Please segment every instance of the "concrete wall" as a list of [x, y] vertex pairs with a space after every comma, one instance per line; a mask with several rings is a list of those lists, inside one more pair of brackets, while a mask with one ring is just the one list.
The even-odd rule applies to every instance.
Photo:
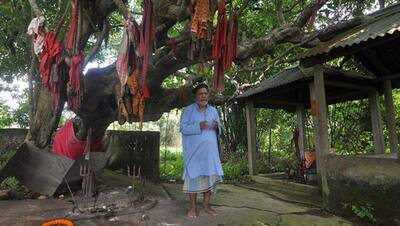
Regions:
[[327, 159], [328, 185], [329, 189], [328, 202], [328, 208], [335, 211], [344, 214], [352, 213], [348, 206], [346, 209], [345, 205], [365, 206], [369, 203], [373, 209], [372, 213], [381, 225], [400, 225], [400, 161], [398, 153], [384, 156], [328, 156]]
[[106, 136], [108, 144], [107, 145], [111, 150], [106, 151], [111, 151], [111, 155], [108, 167], [107, 168], [114, 170], [126, 170], [129, 164], [132, 168], [135, 164], [137, 169], [141, 165], [142, 172], [148, 179], [155, 181], [159, 179], [159, 167], [160, 145], [160, 132], [144, 131], [107, 131]]
[[28, 131], [27, 129], [16, 129], [10, 128], [12, 129], [0, 129], [0, 152], [6, 151], [17, 150], [18, 147], [24, 142], [26, 135]]

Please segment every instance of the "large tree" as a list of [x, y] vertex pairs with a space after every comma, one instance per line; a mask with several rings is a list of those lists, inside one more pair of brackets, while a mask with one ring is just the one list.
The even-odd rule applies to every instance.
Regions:
[[[251, 0], [237, 0], [228, 2], [229, 13], [235, 11], [239, 16], [240, 38], [237, 55], [234, 61], [235, 65], [225, 82], [233, 86], [222, 96], [217, 96], [219, 101], [223, 101], [232, 96], [243, 84], [257, 82], [273, 65], [286, 66], [285, 60], [300, 47], [310, 47], [330, 37], [341, 30], [360, 24], [364, 19], [360, 17], [363, 9], [371, 7], [374, 1], [362, 2], [358, 1], [294, 0], [257, 1]], [[206, 41], [203, 58], [196, 52], [193, 59], [188, 58], [187, 54], [192, 36], [190, 30], [191, 16], [187, 8], [191, 1], [179, 0], [154, 0], [154, 18], [156, 30], [156, 37], [152, 59], [148, 72], [147, 81], [150, 92], [150, 98], [146, 99], [145, 121], [158, 120], [163, 113], [175, 108], [181, 108], [192, 101], [190, 87], [192, 79], [198, 76], [197, 64], [206, 61], [206, 74], [212, 74], [211, 40]], [[32, 50], [30, 40], [22, 34], [22, 28], [26, 28], [31, 18], [41, 15], [45, 16], [47, 22], [46, 27], [50, 31], [56, 28], [63, 13], [67, 12], [66, 25], [61, 30], [59, 37], [64, 38], [72, 1], [41, 1], [29, 0], [29, 2], [12, 0], [0, 4], [3, 31], [1, 37], [5, 44], [1, 50], [1, 74], [9, 79], [11, 75], [28, 73], [30, 84], [29, 96], [31, 102], [30, 109], [31, 121], [29, 138], [39, 147], [44, 147], [49, 144], [51, 136], [58, 124], [68, 94], [67, 81], [62, 82], [62, 91], [58, 110], [54, 111], [49, 90], [41, 85], [38, 69], [38, 60]], [[89, 128], [93, 129], [93, 136], [98, 137], [102, 136], [109, 124], [118, 119], [118, 78], [115, 63], [106, 67], [90, 69], [83, 75], [84, 89], [79, 108], [75, 112], [81, 120], [75, 122], [76, 133], [80, 139], [85, 139]], [[80, 0], [81, 14], [79, 21], [80, 30], [78, 39], [79, 48], [84, 50], [86, 64], [104, 57], [105, 49], [104, 42], [111, 37], [121, 37], [115, 34], [123, 28], [123, 18], [132, 13], [139, 20], [141, 13], [140, 1], [135, 5], [131, 1], [109, 0]], [[321, 29], [309, 32], [306, 27], [315, 10], [321, 8], [317, 25]], [[186, 81], [179, 86], [165, 86], [165, 82], [172, 78], [182, 78]], [[67, 53], [60, 73], [69, 70], [71, 57]], [[172, 54], [170, 39], [172, 34], [176, 39], [176, 54]], [[217, 0], [210, 0], [211, 16], [216, 12]], [[352, 17], [356, 18], [345, 22], [339, 22]], [[336, 24], [326, 29], [326, 24]], [[139, 118], [133, 118], [135, 122]]]

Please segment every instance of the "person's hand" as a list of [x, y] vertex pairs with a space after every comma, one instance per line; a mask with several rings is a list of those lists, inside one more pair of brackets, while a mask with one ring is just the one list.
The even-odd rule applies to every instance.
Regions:
[[214, 120], [212, 124], [212, 128], [215, 129], [219, 128], [218, 127], [218, 123]]
[[202, 130], [210, 128], [209, 127], [208, 122], [207, 121], [204, 121], [200, 122], [200, 127]]

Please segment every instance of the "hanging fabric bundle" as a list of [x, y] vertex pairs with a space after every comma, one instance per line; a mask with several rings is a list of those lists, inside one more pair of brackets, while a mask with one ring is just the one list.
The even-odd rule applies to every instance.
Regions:
[[62, 45], [60, 41], [56, 38], [56, 33], [54, 32], [48, 32], [45, 36], [43, 48], [42, 53], [40, 59], [40, 66], [39, 70], [42, 76], [42, 83], [45, 87], [50, 88], [50, 84], [49, 83], [52, 66], [56, 58], [62, 51]]
[[40, 60], [40, 65], [39, 70], [42, 76], [42, 82], [43, 86], [49, 89], [51, 93], [52, 99], [52, 106], [54, 111], [58, 110], [59, 105], [60, 91], [60, 87], [59, 87], [61, 76], [58, 74], [60, 73], [59, 66], [64, 58], [61, 55], [62, 50], [62, 46], [61, 42], [57, 38], [55, 32], [48, 32], [45, 37], [43, 49]]
[[228, 24], [227, 15], [226, 17], [225, 1], [221, 0], [218, 4], [218, 16], [217, 25], [213, 38], [213, 44], [212, 55], [213, 59], [218, 59], [222, 58], [222, 54], [223, 48], [224, 47], [226, 43], [225, 44], [227, 34]]
[[227, 40], [224, 58], [225, 58], [224, 64], [225, 66], [225, 70], [228, 71], [232, 66], [233, 61], [237, 54], [237, 50], [239, 38], [239, 22], [236, 13], [233, 13], [230, 18], [228, 30]]
[[203, 51], [204, 45], [204, 41], [209, 35], [209, 31], [210, 27], [209, 25], [211, 21], [210, 14], [210, 4], [209, 0], [197, 0], [195, 4], [194, 13], [191, 7], [189, 10], [192, 16], [191, 31], [193, 33], [192, 37], [190, 41], [190, 45], [188, 53], [188, 58], [194, 60], [194, 52], [199, 51], [199, 60], [204, 64], [204, 55]]
[[195, 6], [195, 8], [191, 26], [191, 31], [196, 34], [196, 38], [199, 39], [203, 39], [207, 38], [208, 34], [208, 26], [211, 20], [210, 17], [210, 5], [209, 0], [197, 0]]
[[81, 93], [81, 82], [82, 68], [84, 61], [84, 57], [82, 52], [79, 48], [79, 23], [79, 0], [74, 0], [74, 6], [73, 10], [66, 42], [65, 46], [73, 55], [71, 59], [69, 74], [69, 92], [70, 96], [68, 98], [68, 103], [69, 107], [76, 111], [77, 111], [79, 105], [79, 101]]
[[[138, 115], [137, 111], [135, 111], [134, 103], [139, 101], [140, 97], [143, 93], [141, 87], [138, 83], [139, 66], [139, 56], [138, 51], [140, 47], [140, 36], [141, 32], [138, 25], [131, 16], [125, 22], [125, 30], [121, 46], [119, 52], [117, 62], [117, 71], [119, 76], [120, 82], [120, 93], [118, 102], [119, 108], [119, 121], [121, 125], [126, 121], [132, 122], [133, 115]], [[133, 70], [133, 74], [129, 75], [129, 70]], [[128, 86], [128, 89], [125, 87]]]
[[220, 0], [218, 4], [218, 16], [217, 27], [213, 39], [213, 43], [212, 56], [214, 60], [216, 60], [215, 72], [213, 84], [213, 90], [216, 92], [224, 92], [224, 77], [225, 71], [229, 70], [232, 66], [233, 59], [235, 58], [237, 53], [238, 39], [238, 19], [236, 14], [231, 15], [228, 23], [226, 13], [225, 4], [224, 0]]
[[[118, 54], [116, 67], [120, 82], [122, 87], [124, 87], [128, 78], [130, 65], [134, 68], [138, 68], [137, 61], [137, 56], [135, 52], [138, 45], [139, 39], [139, 29], [137, 23], [134, 21], [133, 17], [129, 17], [124, 23], [125, 29], [122, 41]], [[124, 89], [121, 88], [122, 93]]]
[[57, 35], [63, 24], [66, 16], [68, 7], [67, 7], [55, 31], [56, 32], [49, 32], [45, 33], [44, 24], [44, 17], [42, 16], [38, 18], [33, 19], [31, 23], [28, 28], [28, 34], [33, 35], [34, 40], [33, 40], [35, 48], [35, 53], [40, 55], [40, 61], [39, 70], [42, 77], [42, 82], [43, 86], [49, 89], [51, 93], [52, 99], [52, 106], [54, 111], [58, 110], [59, 105], [60, 91], [60, 84], [62, 77], [62, 70], [60, 70], [60, 65], [64, 59], [62, 52], [63, 48], [61, 42], [57, 37]]
[[317, 15], [318, 11], [321, 6], [321, 0], [317, 0], [317, 3], [314, 9], [313, 10], [312, 16], [311, 17], [307, 25], [307, 30], [310, 32], [312, 29], [316, 20]]
[[142, 128], [142, 124], [144, 120], [145, 101], [145, 97], [139, 83], [138, 84], [139, 70], [135, 69], [132, 74], [128, 77], [127, 84], [128, 87], [131, 94], [131, 99], [132, 103], [129, 105], [132, 106], [132, 111], [133, 115], [138, 117], [140, 122], [140, 128]]
[[148, 67], [151, 61], [151, 57], [153, 48], [153, 43], [155, 40], [155, 26], [153, 16], [154, 12], [153, 11], [153, 2], [150, 0], [144, 0], [144, 8], [141, 26], [140, 37], [140, 50], [139, 48], [140, 55], [143, 59], [142, 67], [141, 72], [141, 87], [143, 90], [143, 94], [145, 98], [149, 97], [149, 92], [146, 80], [147, 75], [148, 71]]
[[213, 81], [213, 90], [216, 92], [224, 92], [224, 66], [223, 62], [224, 54], [224, 50], [226, 46], [226, 41], [228, 33], [228, 22], [226, 14], [225, 4], [225, 0], [220, 0], [218, 4], [218, 14], [217, 27], [214, 34], [213, 39], [213, 43], [212, 56], [214, 60], [216, 60], [214, 80]]
[[39, 16], [32, 19], [29, 25], [27, 30], [27, 34], [33, 37], [34, 53], [39, 56], [43, 49], [44, 40], [45, 36], [44, 26], [45, 22], [45, 18], [43, 16]]

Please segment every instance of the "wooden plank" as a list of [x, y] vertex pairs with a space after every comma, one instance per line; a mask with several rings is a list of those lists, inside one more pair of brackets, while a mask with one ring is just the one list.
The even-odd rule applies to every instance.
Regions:
[[[81, 178], [79, 171], [83, 158], [82, 157], [76, 161], [63, 156], [54, 154], [48, 149], [39, 149], [29, 143], [25, 143], [7, 163], [0, 173], [0, 181], [1, 181], [10, 176], [14, 176], [23, 184], [31, 190], [38, 193], [51, 196], [55, 194], [57, 190], [64, 186], [65, 181], [64, 178], [69, 182], [79, 181]], [[108, 154], [100, 152], [96, 153], [92, 152], [90, 161], [95, 173], [98, 174], [105, 166], [108, 160]]]
[[302, 106], [298, 106], [297, 110], [296, 110], [298, 126], [299, 130], [299, 143], [300, 153], [301, 159], [304, 159], [304, 153], [307, 149], [306, 127], [306, 114], [305, 107], [301, 105]]
[[379, 95], [378, 91], [375, 89], [369, 93], [369, 100], [371, 115], [371, 119], [373, 136], [374, 142], [375, 154], [380, 154], [384, 153], [384, 146], [383, 131], [382, 127], [381, 116], [379, 100]]
[[54, 154], [46, 150], [40, 150], [35, 148], [31, 145], [25, 145], [22, 149], [18, 151], [18, 155], [14, 156], [17, 158], [17, 164], [15, 167], [16, 171], [12, 174], [23, 184], [33, 191], [47, 195], [54, 195], [55, 192], [70, 168], [73, 165], [74, 161], [66, 157]]
[[314, 141], [316, 152], [317, 173], [319, 180], [319, 184], [321, 185], [324, 204], [325, 205], [326, 198], [329, 194], [329, 189], [327, 181], [326, 162], [326, 157], [329, 153], [330, 146], [328, 136], [328, 131], [327, 108], [325, 94], [325, 90], [323, 70], [322, 65], [314, 65], [314, 82], [310, 84], [310, 99], [316, 101], [316, 114], [313, 114], [314, 130]]
[[249, 167], [249, 174], [251, 175], [255, 175], [256, 173], [256, 130], [255, 123], [256, 125], [254, 105], [252, 101], [246, 101], [246, 112], [247, 132], [248, 153]]
[[389, 138], [390, 150], [393, 154], [394, 153], [398, 152], [398, 139], [396, 131], [396, 123], [395, 112], [392, 93], [392, 85], [390, 80], [386, 80], [384, 81], [383, 82], [383, 89], [385, 98], [386, 110], [386, 116], [388, 129], [389, 133]]

